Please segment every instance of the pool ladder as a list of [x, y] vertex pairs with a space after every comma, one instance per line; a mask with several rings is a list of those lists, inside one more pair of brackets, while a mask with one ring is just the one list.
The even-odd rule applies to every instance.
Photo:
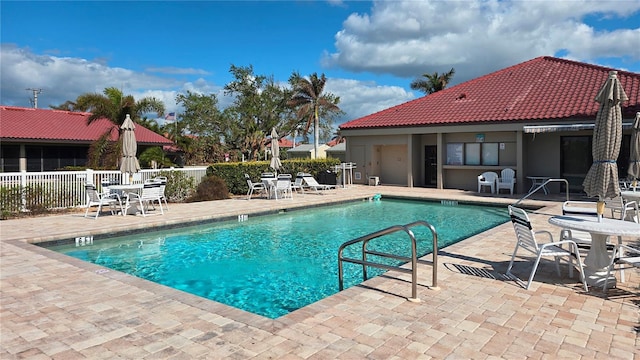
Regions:
[[[432, 289], [438, 290], [437, 281], [437, 255], [438, 251], [437, 240], [437, 233], [434, 227], [426, 221], [417, 221], [404, 225], [395, 225], [361, 237], [343, 243], [340, 247], [338, 253], [339, 289], [341, 292], [344, 288], [343, 271], [343, 262], [358, 264], [362, 265], [363, 275], [363, 281], [367, 281], [367, 266], [403, 272], [412, 274], [412, 293], [411, 297], [406, 299], [415, 302], [421, 301], [417, 297], [417, 246], [415, 237], [410, 228], [418, 225], [422, 225], [430, 229], [433, 236], [432, 267]], [[406, 232], [410, 239], [411, 243], [411, 258], [394, 254], [379, 252], [366, 249], [370, 240], [394, 233], [401, 231]], [[410, 269], [399, 266], [393, 266], [374, 262], [367, 260], [367, 255], [371, 255], [404, 261], [412, 263]], [[348, 258], [343, 256], [343, 252], [345, 248], [356, 243], [362, 243], [362, 259]]]

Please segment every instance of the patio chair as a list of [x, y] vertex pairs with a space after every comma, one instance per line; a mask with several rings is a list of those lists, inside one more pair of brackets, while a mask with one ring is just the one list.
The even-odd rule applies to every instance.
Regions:
[[500, 189], [508, 189], [512, 196], [514, 191], [514, 186], [516, 182], [515, 172], [512, 168], [506, 168], [501, 171], [500, 177], [496, 180], [496, 193], [500, 193]]
[[280, 197], [282, 199], [286, 198], [293, 199], [292, 193], [291, 180], [286, 178], [278, 178], [275, 183], [275, 184], [272, 188], [273, 195], [277, 201]]
[[619, 244], [619, 245], [615, 247], [613, 254], [611, 258], [611, 262], [608, 267], [607, 273], [603, 287], [603, 291], [606, 292], [609, 278], [611, 274], [611, 271], [620, 270], [621, 272], [620, 279], [621, 277], [621, 282], [624, 282], [624, 274], [623, 270], [626, 268], [640, 267], [640, 250], [623, 244]]
[[144, 217], [146, 217], [150, 205], [151, 207], [156, 202], [158, 202], [162, 216], [164, 213], [162, 205], [161, 195], [160, 184], [156, 182], [144, 182], [142, 190], [140, 194], [136, 193], [129, 193], [127, 201], [127, 208], [133, 203], [137, 202], [139, 206], [139, 209]]
[[478, 176], [478, 193], [480, 193], [483, 186], [489, 186], [491, 190], [491, 193], [495, 193], [495, 187], [496, 181], [498, 178], [498, 174], [494, 172], [485, 172]]
[[101, 211], [103, 206], [108, 206], [110, 211], [112, 215], [115, 215], [118, 208], [123, 211], [122, 203], [120, 198], [117, 193], [111, 193], [107, 194], [98, 192], [94, 184], [90, 184], [85, 185], [87, 202], [86, 207], [85, 217], [87, 217], [89, 210], [92, 206], [98, 206], [94, 219], [97, 219]]
[[[560, 268], [559, 263], [561, 258], [565, 258], [569, 263], [569, 275], [573, 278], [573, 260], [576, 259], [580, 273], [580, 278], [583, 284], [585, 291], [589, 291], [584, 274], [582, 262], [580, 258], [577, 244], [571, 240], [565, 240], [554, 242], [552, 234], [548, 231], [533, 231], [528, 215], [524, 210], [513, 206], [508, 206], [509, 212], [516, 235], [516, 245], [509, 264], [506, 274], [510, 277], [515, 277], [511, 272], [516, 254], [520, 248], [536, 255], [536, 259], [530, 274], [526, 288], [528, 291], [542, 257], [554, 257], [558, 274], [560, 277]], [[536, 239], [536, 235], [542, 235], [546, 235], [550, 242], [539, 244]], [[570, 249], [563, 249], [562, 245], [568, 245]]]
[[255, 183], [253, 182], [248, 174], [245, 174], [244, 176], [248, 185], [247, 200], [250, 200], [252, 195], [254, 192], [263, 193], [266, 195], [266, 189], [265, 184], [261, 182]]
[[319, 184], [315, 178], [308, 174], [305, 174], [305, 176], [303, 176], [303, 180], [311, 190], [312, 188], [317, 193], [321, 193], [320, 190], [324, 190], [335, 189], [336, 186], [334, 185], [323, 184]]
[[616, 219], [627, 220], [633, 221], [637, 223], [639, 214], [638, 205], [636, 201], [625, 201], [622, 196], [618, 196], [612, 199], [605, 199], [605, 209], [609, 209], [611, 213], [611, 217]]
[[168, 204], [165, 192], [167, 181], [167, 177], [163, 176], [159, 176], [153, 179], [153, 181], [160, 184], [160, 195], [161, 199], [165, 204], [166, 210], [168, 210]]

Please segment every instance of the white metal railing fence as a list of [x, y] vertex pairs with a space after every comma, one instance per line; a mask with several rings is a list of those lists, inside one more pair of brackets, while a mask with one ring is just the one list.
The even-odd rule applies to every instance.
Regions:
[[186, 176], [194, 178], [194, 184], [198, 185], [206, 174], [206, 167], [189, 167], [187, 168], [152, 169], [144, 169], [130, 178], [128, 174], [124, 174], [117, 170], [95, 170], [89, 169], [82, 171], [18, 172], [0, 173], [0, 210], [5, 211], [23, 211], [27, 209], [40, 208], [55, 209], [75, 207], [86, 204], [85, 183], [91, 183], [100, 188], [104, 184], [126, 184], [132, 182], [141, 182], [156, 177], [160, 172], [175, 171], [183, 172]]

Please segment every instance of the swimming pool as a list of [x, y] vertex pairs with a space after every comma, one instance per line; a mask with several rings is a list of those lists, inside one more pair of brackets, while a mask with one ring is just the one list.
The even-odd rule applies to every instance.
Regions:
[[[81, 247], [70, 245], [55, 246], [50, 249], [84, 260], [271, 318], [276, 318], [338, 292], [337, 253], [339, 246], [347, 241], [393, 225], [404, 224], [424, 219], [437, 229], [440, 249], [509, 220], [504, 207], [464, 205], [449, 206], [434, 202], [388, 199], [381, 201], [367, 201], [313, 208], [273, 215], [250, 217], [244, 222], [231, 221], [117, 237]], [[405, 233], [398, 233], [370, 243], [370, 249], [385, 251], [399, 247], [409, 255], [411, 250]], [[414, 228], [420, 256], [431, 252], [432, 235], [428, 229]], [[345, 265], [345, 288], [360, 283], [362, 278], [361, 267], [357, 265]], [[358, 257], [358, 246], [344, 254]], [[384, 270], [372, 269], [369, 276], [380, 275]]]

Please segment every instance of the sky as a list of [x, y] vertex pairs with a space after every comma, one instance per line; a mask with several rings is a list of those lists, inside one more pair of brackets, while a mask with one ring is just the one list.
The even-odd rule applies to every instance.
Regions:
[[233, 100], [224, 94], [223, 87], [233, 79], [229, 71], [231, 65], [239, 67], [252, 66], [255, 74], [269, 76], [284, 86], [294, 70], [304, 76], [314, 73], [327, 75], [325, 91], [340, 97], [340, 107], [345, 113], [334, 125], [354, 119], [424, 96], [422, 92], [411, 90], [410, 82], [426, 73], [456, 71], [449, 87], [540, 56], [552, 56], [640, 73], [640, 0], [589, 1], [585, 0], [525, 1], [498, 0], [430, 1], [340, 1], [13, 1], [1, 0], [0, 8], [0, 105], [32, 107], [33, 89], [39, 89], [38, 108], [45, 108], [72, 100], [85, 93], [101, 93], [106, 87], [116, 87], [136, 98], [155, 97], [163, 101], [167, 112], [182, 112], [175, 102], [176, 95], [190, 91], [202, 94], [216, 94], [223, 109]]

